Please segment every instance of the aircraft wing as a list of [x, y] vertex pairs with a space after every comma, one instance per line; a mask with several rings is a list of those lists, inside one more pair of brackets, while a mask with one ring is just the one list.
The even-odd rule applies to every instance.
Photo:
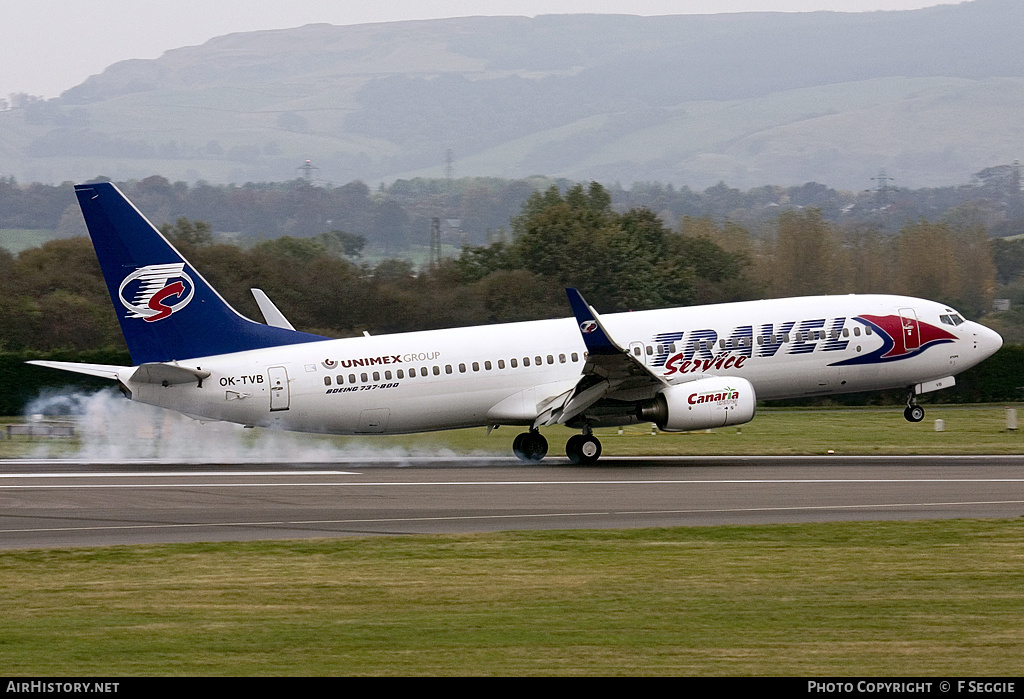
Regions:
[[581, 377], [574, 388], [560, 406], [551, 406], [538, 417], [535, 426], [567, 423], [602, 398], [615, 398], [627, 401], [651, 398], [658, 390], [670, 384], [663, 378], [655, 374], [642, 362], [612, 339], [595, 310], [587, 304], [581, 293], [575, 288], [566, 288], [567, 295], [587, 350], [587, 354]]

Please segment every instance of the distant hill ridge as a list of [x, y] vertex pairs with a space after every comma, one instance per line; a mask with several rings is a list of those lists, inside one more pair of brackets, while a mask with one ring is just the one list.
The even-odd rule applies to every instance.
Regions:
[[837, 13], [754, 13], [645, 17], [626, 15], [551, 15], [536, 17], [478, 17], [341, 26], [318, 24], [291, 29], [232, 34], [212, 39], [203, 45], [170, 50], [158, 59], [123, 61], [62, 95], [67, 103], [84, 103], [141, 91], [203, 87], [292, 78], [402, 75], [461, 74], [480, 79], [500, 79], [510, 74], [539, 79], [557, 76], [571, 79], [585, 89], [644, 99], [663, 105], [702, 99], [746, 99], [782, 90], [885, 77], [1024, 77], [1024, 52], [1019, 49], [1024, 23], [1024, 4], [1015, 0], [978, 0], [968, 3], [901, 12]]
[[1019, 157], [1024, 109], [1024, 51], [1020, 50], [1024, 3], [1014, 0], [976, 0], [912, 11], [852, 13], [762, 13], [644, 17], [624, 15], [552, 15], [537, 17], [478, 17], [345, 26], [322, 25], [227, 35], [150, 60], [123, 61], [34, 109], [0, 113], [0, 166], [22, 179], [62, 180], [101, 173], [124, 179], [159, 172], [173, 178], [237, 181], [291, 178], [306, 158], [313, 158], [320, 177], [337, 182], [442, 174], [445, 150], [452, 149], [458, 174], [518, 177], [532, 174], [621, 181], [656, 180], [701, 187], [723, 180], [737, 187], [817, 181], [840, 187], [865, 188], [882, 167], [902, 185], [921, 186], [963, 181], [972, 172]]

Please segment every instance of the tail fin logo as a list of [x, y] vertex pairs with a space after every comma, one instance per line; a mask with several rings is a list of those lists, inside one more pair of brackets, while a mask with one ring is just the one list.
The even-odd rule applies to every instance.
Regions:
[[184, 270], [184, 263], [150, 265], [139, 268], [125, 278], [120, 285], [118, 293], [121, 302], [129, 312], [126, 317], [131, 318], [141, 318], [148, 322], [159, 321], [184, 308], [193, 298], [195, 287], [190, 277]]

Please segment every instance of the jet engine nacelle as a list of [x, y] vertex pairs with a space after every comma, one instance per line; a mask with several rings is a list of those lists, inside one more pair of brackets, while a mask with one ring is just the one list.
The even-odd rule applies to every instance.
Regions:
[[667, 387], [652, 400], [641, 404], [637, 410], [637, 417], [643, 421], [653, 422], [663, 431], [674, 432], [698, 430], [746, 423], [754, 417], [756, 405], [755, 392], [750, 382], [740, 377], [712, 377]]

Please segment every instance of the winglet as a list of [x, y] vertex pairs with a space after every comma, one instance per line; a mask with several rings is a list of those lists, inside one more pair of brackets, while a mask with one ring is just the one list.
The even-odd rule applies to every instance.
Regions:
[[588, 351], [590, 355], [612, 355], [621, 354], [625, 351], [612, 341], [601, 323], [598, 315], [594, 309], [588, 305], [577, 288], [566, 288], [566, 292], [577, 323]]

